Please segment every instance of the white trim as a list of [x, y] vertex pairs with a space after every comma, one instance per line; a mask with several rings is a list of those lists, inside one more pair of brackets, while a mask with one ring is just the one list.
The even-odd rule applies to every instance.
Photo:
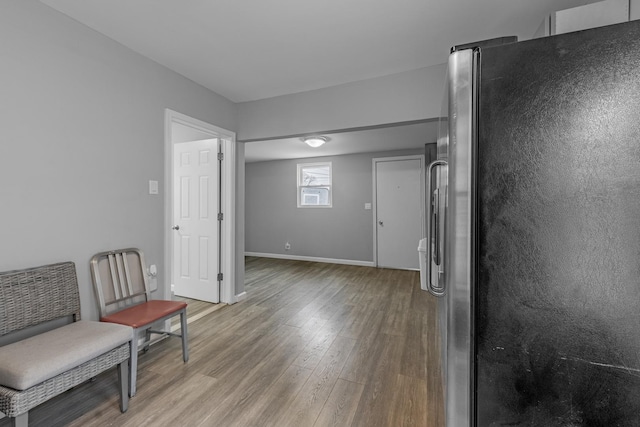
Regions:
[[235, 298], [236, 302], [240, 302], [246, 299], [247, 297], [247, 293], [245, 292], [243, 292], [235, 296]]
[[420, 186], [421, 202], [421, 237], [416, 240], [416, 242], [425, 237], [425, 156], [421, 154], [422, 155], [412, 155], [392, 157], [374, 158], [372, 160], [372, 176], [373, 187], [372, 191], [373, 225], [373, 265], [378, 267], [377, 250], [377, 229], [377, 221], [378, 223], [377, 214], [377, 163], [393, 161], [412, 160], [420, 160], [421, 170]]
[[165, 250], [164, 257], [164, 264], [165, 284], [164, 295], [171, 296], [172, 268], [173, 257], [172, 250], [172, 243], [173, 233], [171, 229], [173, 189], [172, 181], [173, 169], [172, 123], [177, 123], [190, 127], [207, 134], [220, 138], [224, 157], [222, 175], [222, 207], [224, 215], [223, 228], [220, 238], [222, 239], [222, 263], [220, 267], [224, 275], [220, 288], [220, 302], [232, 304], [235, 297], [235, 211], [236, 189], [235, 164], [236, 160], [235, 141], [235, 133], [169, 109], [165, 109], [165, 134], [164, 153], [165, 161], [164, 172], [165, 176], [164, 221], [165, 228], [164, 239]]
[[235, 303], [235, 280], [236, 270], [235, 266], [236, 254], [236, 241], [235, 237], [236, 223], [235, 203], [236, 197], [236, 156], [235, 133], [231, 135], [222, 136], [222, 150], [224, 157], [222, 164], [223, 187], [222, 202], [221, 210], [224, 216], [221, 239], [223, 239], [222, 264], [223, 279], [220, 291], [220, 301], [226, 303], [231, 304]]
[[302, 256], [279, 254], [260, 253], [254, 252], [245, 252], [245, 256], [281, 259], [315, 262], [337, 264], [360, 266], [375, 267], [374, 263], [370, 261], [349, 260], [341, 259], [336, 259], [316, 257]]

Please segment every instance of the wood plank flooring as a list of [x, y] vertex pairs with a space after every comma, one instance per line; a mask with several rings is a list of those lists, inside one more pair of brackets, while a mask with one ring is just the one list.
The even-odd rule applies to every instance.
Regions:
[[[238, 304], [222, 307], [189, 323], [190, 361], [182, 364], [180, 340], [173, 338], [159, 342], [139, 358], [138, 391], [126, 414], [119, 413], [115, 370], [103, 374], [94, 381], [83, 384], [30, 411], [30, 426], [247, 426], [308, 427], [343, 426], [415, 426], [438, 427], [444, 425], [435, 306], [434, 298], [419, 289], [418, 272], [260, 258], [246, 258], [246, 289], [248, 298]], [[203, 312], [207, 306], [193, 303], [194, 312]], [[0, 427], [9, 426], [8, 419], [1, 419]]]

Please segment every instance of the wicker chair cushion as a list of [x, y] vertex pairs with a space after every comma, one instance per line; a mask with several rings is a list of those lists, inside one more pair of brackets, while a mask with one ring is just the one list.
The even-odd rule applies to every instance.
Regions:
[[18, 390], [25, 390], [109, 351], [118, 346], [131, 340], [134, 332], [130, 327], [116, 324], [88, 321], [78, 321], [42, 334], [37, 335], [0, 348], [0, 385]]

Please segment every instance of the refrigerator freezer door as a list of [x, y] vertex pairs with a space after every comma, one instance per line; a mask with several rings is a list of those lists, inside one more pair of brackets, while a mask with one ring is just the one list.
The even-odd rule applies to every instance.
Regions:
[[475, 111], [474, 107], [475, 75], [477, 59], [474, 50], [462, 50], [452, 54], [449, 59], [449, 134], [447, 151], [448, 163], [448, 176], [446, 204], [446, 237], [444, 261], [447, 313], [445, 385], [446, 401], [446, 427], [470, 426], [472, 417], [472, 340], [471, 309], [473, 238], [472, 234], [474, 173], [473, 158], [475, 151]]
[[482, 50], [478, 139], [477, 245], [478, 249], [475, 309], [477, 426], [640, 426], [640, 119], [640, 21], [621, 24]]

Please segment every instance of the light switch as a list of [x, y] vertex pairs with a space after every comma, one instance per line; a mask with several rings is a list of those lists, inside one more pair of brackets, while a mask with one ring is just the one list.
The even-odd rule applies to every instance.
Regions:
[[158, 181], [153, 180], [149, 180], [149, 194], [156, 195], [158, 194]]
[[364, 207], [366, 211], [367, 210], [371, 210], [372, 206], [371, 203], [365, 203]]

